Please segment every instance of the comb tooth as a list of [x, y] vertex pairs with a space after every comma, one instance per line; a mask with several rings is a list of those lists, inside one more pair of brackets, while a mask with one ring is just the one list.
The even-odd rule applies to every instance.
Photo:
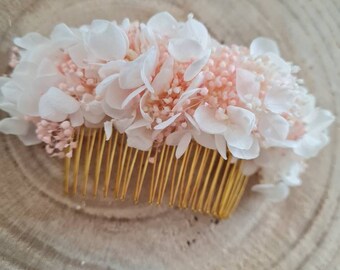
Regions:
[[241, 199], [244, 193], [245, 189], [247, 185], [247, 176], [240, 176], [242, 177], [238, 180], [241, 182], [240, 188], [237, 194], [237, 198], [235, 199], [228, 216], [225, 217], [227, 217], [231, 215], [235, 210]]
[[241, 181], [242, 176], [240, 168], [242, 164], [242, 160], [240, 163], [239, 161], [236, 165], [237, 170], [236, 171], [236, 175], [230, 181], [232, 182], [232, 186], [231, 191], [227, 199], [227, 201], [224, 206], [223, 204], [222, 207], [223, 207], [221, 211], [220, 212], [220, 216], [221, 218], [229, 216], [237, 200], [241, 189], [242, 189], [243, 181]]
[[188, 201], [189, 190], [193, 179], [194, 173], [194, 171], [196, 167], [197, 162], [199, 158], [200, 153], [202, 148], [201, 145], [195, 144], [195, 151], [192, 164], [190, 169], [186, 187], [185, 190], [182, 201], [182, 205], [180, 205], [184, 208], [187, 208], [188, 204], [187, 199]]
[[158, 149], [156, 149], [156, 152], [154, 156], [154, 161], [152, 171], [152, 176], [151, 181], [150, 188], [149, 203], [152, 203], [151, 199], [153, 191], [153, 190], [155, 183], [156, 172], [157, 164], [158, 153]]
[[69, 184], [69, 180], [70, 168], [71, 158], [67, 157], [66, 155], [70, 150], [71, 149], [70, 146], [68, 146], [65, 151], [65, 159], [64, 164], [65, 168], [64, 173], [64, 193], [67, 194], [68, 194]]
[[231, 156], [228, 154], [227, 160], [227, 164], [225, 165], [224, 170], [220, 183], [215, 200], [213, 206], [211, 210], [211, 213], [216, 216], [218, 215], [217, 212], [218, 206], [220, 202], [223, 190], [225, 189], [225, 187], [230, 169]]
[[125, 141], [125, 135], [124, 132], [121, 136], [120, 146], [119, 153], [118, 166], [116, 175], [116, 179], [114, 193], [115, 198], [118, 198], [118, 194], [120, 186], [121, 170], [122, 170], [123, 156], [127, 154], [126, 153], [127, 148], [124, 143]]
[[139, 164], [138, 173], [135, 187], [134, 196], [134, 202], [137, 202], [137, 194], [138, 188], [140, 184], [141, 180], [141, 178], [143, 167], [145, 156], [145, 151], [141, 151], [141, 156]]
[[128, 172], [131, 161], [132, 148], [128, 147], [127, 148], [127, 158], [125, 158], [121, 175], [121, 183], [120, 181], [121, 186], [120, 190], [121, 192], [120, 199], [124, 198], [123, 197], [124, 191], [124, 187], [125, 187], [128, 175]]
[[166, 169], [170, 164], [168, 163], [169, 153], [169, 148], [171, 148], [167, 145], [165, 145], [165, 154], [163, 163], [160, 176], [160, 183], [158, 189], [158, 194], [157, 203], [159, 206], [160, 202], [160, 198], [163, 188], [164, 185], [166, 181], [165, 177]]
[[97, 148], [97, 154], [95, 168], [95, 174], [93, 192], [93, 196], [97, 196], [99, 180], [100, 178], [101, 167], [106, 140], [105, 142], [105, 134], [102, 129], [100, 129], [99, 136], [99, 138]]
[[186, 151], [182, 160], [182, 161], [179, 173], [177, 180], [176, 187], [172, 199], [171, 197], [170, 205], [174, 205], [179, 188], [180, 185], [182, 181], [184, 169], [187, 162], [188, 156], [189, 151]]
[[154, 184], [152, 190], [151, 188], [151, 192], [149, 202], [152, 203], [153, 203], [155, 195], [157, 189], [160, 176], [161, 170], [164, 165], [163, 165], [165, 150], [166, 145], [164, 144], [161, 150], [161, 153], [157, 170], [157, 172]]
[[227, 178], [226, 186], [222, 195], [220, 203], [218, 207], [217, 214], [220, 217], [222, 217], [224, 213], [223, 210], [231, 193], [232, 187], [233, 189], [235, 179], [234, 178], [234, 174], [236, 170], [237, 165], [236, 164], [232, 164], [232, 167], [230, 173], [228, 173]]
[[135, 202], [138, 202], [140, 194], [144, 180], [149, 163], [149, 160], [152, 150], [151, 148], [148, 152], [147, 157], [146, 157], [143, 169], [140, 180], [139, 181], [139, 185], [136, 190], [135, 197]]
[[78, 129], [77, 140], [77, 146], [74, 161], [73, 181], [73, 194], [76, 194], [77, 190], [78, 180], [79, 170], [79, 166], [81, 153], [84, 135], [84, 128], [82, 127], [80, 127], [79, 131]]
[[129, 168], [129, 170], [125, 181], [124, 182], [123, 189], [122, 193], [121, 198], [123, 201], [126, 197], [127, 191], [129, 185], [133, 170], [134, 170], [135, 166], [135, 164], [137, 157], [139, 151], [136, 149], [131, 148], [131, 152], [135, 152], [133, 156], [133, 158], [131, 164], [129, 161], [127, 168]]
[[174, 195], [175, 183], [175, 181], [177, 173], [177, 169], [179, 161], [179, 159], [175, 158], [174, 171], [173, 169], [172, 176], [171, 187], [170, 191], [169, 206], [170, 206], [174, 205], [172, 203], [172, 199]]
[[184, 170], [181, 176], [180, 191], [178, 203], [178, 206], [181, 207], [183, 199], [184, 193], [184, 183], [186, 179], [187, 170], [189, 166], [188, 165], [189, 162], [191, 157], [191, 152], [193, 147], [193, 143], [192, 142], [189, 146], [189, 149], [187, 150], [188, 154], [187, 153], [187, 158], [184, 165]]
[[84, 179], [83, 183], [82, 192], [83, 196], [85, 196], [87, 192], [87, 186], [89, 175], [90, 166], [96, 137], [97, 133], [97, 129], [94, 129], [92, 133], [92, 129], [88, 129], [88, 133], [86, 149], [85, 157], [84, 174]]
[[207, 160], [209, 153], [210, 150], [206, 148], [205, 148], [203, 153], [202, 162], [198, 172], [196, 180], [194, 186], [193, 190], [190, 197], [189, 203], [191, 206], [192, 210], [196, 210], [195, 206], [199, 188], [203, 174], [204, 168], [205, 170]]
[[210, 164], [208, 170], [208, 171], [205, 178], [203, 182], [203, 187], [201, 191], [200, 197], [199, 198], [197, 207], [198, 211], [202, 211], [203, 202], [206, 191], [210, 178], [213, 167], [215, 164], [215, 160], [217, 156], [218, 152], [217, 151], [213, 151], [212, 156], [212, 160], [208, 162], [210, 162]]
[[[169, 178], [170, 174], [170, 170], [172, 166], [174, 156], [175, 152], [175, 147], [173, 147], [169, 158], [169, 163], [165, 166], [163, 167], [166, 167], [166, 175], [165, 173], [163, 185], [160, 193], [159, 194], [157, 202], [158, 204], [162, 203], [162, 202], [164, 195], [165, 191]], [[169, 145], [168, 147], [169, 153], [171, 148]]]
[[105, 197], [107, 197], [110, 183], [112, 170], [113, 162], [115, 155], [117, 144], [118, 138], [118, 134], [119, 134], [116, 130], [114, 138], [114, 142], [112, 144], [113, 136], [111, 136], [108, 148], [107, 157], [107, 161], [105, 175], [104, 198]]
[[219, 157], [219, 160], [216, 171], [214, 172], [214, 176], [212, 182], [210, 186], [210, 189], [207, 196], [206, 202], [203, 209], [206, 213], [210, 213], [211, 208], [211, 204], [213, 196], [215, 192], [216, 186], [221, 170], [222, 166], [225, 161], [222, 157]]

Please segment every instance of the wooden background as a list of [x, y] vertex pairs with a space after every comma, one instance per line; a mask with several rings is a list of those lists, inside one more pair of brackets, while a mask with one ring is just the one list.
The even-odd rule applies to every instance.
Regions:
[[[309, 168], [303, 177], [303, 185], [293, 190], [288, 200], [276, 205], [264, 201], [258, 196], [248, 191], [235, 215], [230, 219], [217, 224], [208, 217], [197, 216], [187, 211], [175, 211], [166, 207], [134, 206], [130, 203], [120, 204], [109, 200], [87, 201], [63, 197], [61, 191], [61, 163], [54, 159], [47, 158], [40, 146], [26, 148], [13, 136], [0, 136], [0, 269], [7, 269], [221, 269], [328, 269], [340, 269], [340, 212], [339, 208], [340, 174], [339, 151], [340, 127], [338, 118], [331, 131], [332, 142], [320, 155], [309, 162]], [[280, 45], [283, 56], [301, 66], [301, 74], [310, 90], [317, 96], [318, 104], [331, 110], [338, 116], [340, 107], [340, 52], [340, 0], [304, 0], [276, 1], [262, 0], [196, 1], [86, 0], [82, 1], [60, 0], [56, 1], [12, 0], [0, 0], [0, 72], [5, 72], [10, 39], [34, 30], [47, 35], [55, 23], [64, 22], [75, 26], [90, 22], [93, 18], [120, 19], [126, 16], [135, 19], [145, 20], [158, 11], [167, 10], [182, 20], [190, 12], [205, 23], [214, 37], [228, 44], [233, 43], [248, 45], [254, 37], [261, 35], [276, 39]]]

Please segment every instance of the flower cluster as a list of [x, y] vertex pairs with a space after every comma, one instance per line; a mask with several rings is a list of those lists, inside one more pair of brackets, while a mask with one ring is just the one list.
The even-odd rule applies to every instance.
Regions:
[[192, 139], [205, 147], [217, 150], [224, 159], [228, 149], [235, 159], [245, 159], [244, 173], [250, 175], [259, 170], [262, 177], [261, 183], [254, 186], [253, 190], [263, 193], [273, 200], [280, 200], [287, 196], [290, 186], [300, 185], [300, 175], [305, 166], [305, 160], [316, 155], [328, 142], [327, 128], [335, 119], [329, 111], [315, 107], [315, 101], [296, 74], [300, 68], [281, 59], [276, 42], [266, 38], [256, 38], [248, 48], [234, 45], [230, 46], [222, 45], [212, 38], [203, 24], [189, 15], [187, 21], [179, 22], [167, 12], [155, 14], [147, 23], [131, 22], [126, 18], [120, 25], [116, 21], [95, 20], [89, 25], [73, 28], [60, 24], [55, 27], [48, 39], [37, 33], [30, 33], [21, 38], [15, 38], [14, 43], [19, 49], [14, 49], [10, 62], [14, 69], [11, 75], [0, 79], [0, 108], [12, 116], [0, 121], [0, 132], [17, 135], [27, 145], [44, 142], [48, 153], [63, 158], [63, 149], [73, 149], [71, 137], [74, 128], [84, 125], [88, 127], [104, 127], [107, 139], [111, 136], [113, 128], [127, 135], [127, 145], [142, 150], [147, 150], [154, 146], [165, 144], [177, 146], [176, 157], [180, 159]]

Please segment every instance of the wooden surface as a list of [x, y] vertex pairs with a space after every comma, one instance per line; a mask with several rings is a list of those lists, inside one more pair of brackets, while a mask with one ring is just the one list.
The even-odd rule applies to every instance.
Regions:
[[[258, 196], [248, 191], [235, 215], [229, 220], [215, 224], [209, 217], [197, 216], [187, 211], [175, 211], [166, 207], [112, 203], [108, 200], [93, 201], [62, 197], [60, 180], [62, 176], [61, 163], [54, 159], [48, 159], [40, 147], [25, 148], [15, 137], [0, 135], [0, 269], [216, 269], [340, 269], [340, 212], [339, 207], [340, 173], [339, 118], [331, 130], [332, 142], [320, 155], [309, 162], [309, 168], [303, 177], [303, 186], [293, 190], [288, 200], [278, 204], [272, 204], [264, 201]], [[301, 73], [310, 89], [317, 97], [320, 105], [331, 110], [338, 116], [340, 108], [340, 52], [340, 1], [312, 0], [271, 1], [267, 0], [199, 1], [124, 1], [97, 0], [73, 1], [69, 0], [47, 1], [24, 1], [0, 0], [0, 72], [5, 72], [10, 39], [30, 31], [37, 31], [47, 34], [55, 24], [62, 21], [75, 26], [90, 22], [93, 18], [120, 19], [126, 16], [135, 19], [145, 20], [155, 12], [167, 10], [183, 20], [189, 11], [207, 25], [212, 35], [222, 42], [248, 45], [255, 36], [263, 35], [276, 39], [280, 45], [283, 56], [301, 66]]]

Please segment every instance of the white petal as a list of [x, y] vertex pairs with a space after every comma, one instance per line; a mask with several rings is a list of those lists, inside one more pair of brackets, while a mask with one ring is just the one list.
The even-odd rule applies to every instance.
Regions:
[[134, 111], [130, 116], [122, 119], [113, 120], [113, 122], [115, 129], [119, 131], [121, 133], [125, 132], [132, 124], [134, 122], [136, 115], [136, 114]]
[[63, 48], [65, 48], [71, 46], [80, 41], [80, 37], [73, 31], [75, 30], [70, 29], [66, 24], [62, 23], [55, 26], [50, 36], [52, 40], [53, 41]]
[[198, 93], [202, 90], [201, 88], [198, 88], [194, 89], [188, 89], [184, 92], [181, 95], [176, 104], [173, 108], [172, 110], [175, 111], [180, 107], [190, 98], [194, 95]]
[[96, 86], [95, 91], [98, 96], [105, 96], [105, 94], [107, 90], [114, 81], [117, 80], [117, 79], [119, 75], [118, 74], [114, 74], [107, 77], [103, 80]]
[[127, 98], [131, 92], [132, 91], [130, 91], [120, 88], [118, 79], [115, 79], [107, 88], [105, 96], [105, 100], [108, 105], [112, 108], [117, 109], [122, 109], [123, 107], [123, 103]]
[[38, 46], [43, 44], [49, 41], [45, 36], [44, 38], [41, 34], [34, 32], [30, 32], [32, 33], [28, 33], [24, 36], [20, 38], [19, 37], [15, 38], [14, 39], [13, 41], [16, 46], [23, 48], [27, 50], [34, 49]]
[[258, 130], [263, 137], [270, 140], [270, 139], [275, 140], [284, 140], [287, 138], [289, 131], [289, 124], [287, 120], [281, 116], [276, 114], [264, 113], [259, 116], [258, 123]]
[[254, 129], [256, 122], [256, 118], [254, 114], [250, 111], [249, 110], [234, 106], [228, 106], [227, 109], [227, 114], [231, 122], [236, 125], [243, 129], [246, 134], [248, 134]]
[[151, 131], [146, 129], [147, 128], [140, 128], [138, 129], [134, 129], [133, 132], [127, 132], [127, 142], [128, 146], [136, 148], [140, 150], [145, 151], [149, 150], [152, 146], [153, 145], [153, 141], [151, 137]]
[[258, 98], [260, 89], [260, 85], [259, 81], [256, 80], [256, 74], [250, 71], [243, 69], [240, 68], [236, 70], [236, 88], [238, 95], [243, 102], [245, 103], [252, 102], [253, 98]]
[[167, 35], [169, 36], [173, 34], [177, 27], [177, 23], [176, 19], [167, 12], [160, 12], [151, 17], [147, 23], [147, 27], [151, 29], [153, 31], [163, 35]]
[[200, 58], [191, 63], [186, 70], [184, 74], [184, 81], [190, 81], [197, 76], [202, 69], [207, 63], [209, 59], [211, 51], [212, 50], [207, 50], [207, 52]]
[[95, 25], [91, 25], [91, 29], [88, 34], [87, 41], [89, 48], [94, 54], [99, 59], [108, 61], [112, 60], [123, 59], [126, 54], [128, 46], [127, 45], [124, 31], [114, 24], [109, 22], [107, 22], [105, 26], [103, 22], [100, 26]]
[[214, 135], [209, 134], [202, 132], [199, 134], [193, 134], [193, 136], [196, 142], [206, 148], [211, 149], [216, 149], [216, 143], [215, 145]]
[[203, 72], [200, 72], [191, 82], [187, 89], [187, 90], [191, 90], [192, 89], [201, 87], [203, 82], [204, 82], [204, 76]]
[[334, 122], [335, 118], [333, 114], [330, 111], [318, 108], [317, 108], [304, 119], [305, 123], [306, 121], [308, 131], [317, 132], [318, 132], [322, 131], [326, 129]]
[[4, 134], [23, 135], [27, 134], [30, 124], [29, 122], [22, 119], [15, 117], [11, 117], [13, 118], [5, 118], [1, 120], [0, 121], [0, 132], [4, 133]]
[[278, 55], [273, 53], [266, 53], [265, 55], [270, 58], [271, 63], [275, 65], [279, 70], [280, 72], [287, 73], [291, 73], [291, 68], [290, 64], [289, 64], [283, 59]]
[[51, 87], [45, 94], [41, 96], [39, 103], [39, 112], [41, 117], [45, 119], [58, 122], [66, 119], [67, 115], [76, 112], [80, 107], [79, 103], [72, 97], [68, 95], [61, 90], [55, 87]]
[[203, 50], [202, 46], [197, 41], [190, 39], [172, 39], [169, 41], [168, 50], [169, 52], [176, 61], [182, 62], [186, 62], [194, 60], [202, 56]]
[[146, 120], [150, 122], [154, 121], [153, 120], [149, 114], [145, 112], [143, 108], [144, 108], [145, 104], [150, 96], [150, 92], [145, 92], [140, 101], [140, 110], [142, 117]]
[[114, 60], [116, 61], [111, 61], [103, 65], [98, 71], [99, 76], [103, 79], [104, 79], [113, 74], [119, 73], [126, 63], [126, 61], [124, 60]]
[[226, 142], [225, 138], [221, 135], [215, 135], [215, 138], [216, 148], [219, 153], [222, 157], [222, 158], [226, 160], [227, 158], [226, 152], [227, 148]]
[[259, 184], [255, 185], [250, 189], [253, 191], [258, 192], [265, 196], [271, 201], [276, 202], [278, 202], [284, 200], [289, 194], [289, 187], [285, 184], [281, 182], [280, 183], [274, 184], [269, 184], [271, 183], [265, 184]]
[[122, 108], [125, 108], [128, 104], [128, 103], [142, 92], [145, 90], [145, 86], [142, 86], [138, 88], [129, 94], [125, 100], [124, 100], [122, 104]]
[[167, 145], [176, 146], [178, 145], [181, 139], [187, 132], [188, 131], [181, 130], [180, 131], [176, 131], [171, 133], [166, 137], [166, 141], [165, 142]]
[[38, 139], [36, 133], [36, 126], [32, 123], [30, 123], [29, 126], [29, 128], [26, 134], [24, 135], [18, 135], [18, 137], [23, 144], [27, 146], [35, 145], [41, 143], [41, 140]]
[[86, 68], [87, 66], [85, 62], [85, 60], [87, 60], [88, 55], [83, 44], [81, 43], [77, 44], [76, 44], [68, 49], [67, 51], [71, 59], [78, 67], [82, 68]]
[[156, 65], [157, 55], [157, 51], [155, 47], [153, 47], [148, 51], [141, 70], [141, 77], [145, 85], [149, 91], [154, 92], [154, 90], [151, 84], [150, 79], [151, 76], [154, 72]]
[[163, 64], [159, 72], [155, 77], [152, 83], [152, 87], [154, 90], [156, 94], [161, 92], [162, 91], [167, 89], [170, 88], [170, 84], [173, 78], [173, 68], [174, 62], [172, 57], [168, 57], [164, 63]]
[[291, 107], [292, 107], [293, 103], [294, 95], [290, 90], [277, 87], [273, 87], [267, 92], [264, 99], [264, 103], [266, 107], [266, 108], [275, 113], [279, 113], [288, 112]]
[[253, 175], [254, 174], [258, 171], [259, 167], [254, 161], [250, 160], [245, 160], [243, 163], [242, 169], [242, 173], [247, 176]]
[[24, 92], [17, 98], [19, 98], [17, 104], [18, 112], [19, 110], [22, 114], [32, 116], [39, 116], [39, 111], [40, 93], [32, 92], [34, 93], [28, 92]]
[[248, 149], [247, 150], [236, 148], [232, 146], [228, 145], [228, 148], [234, 157], [247, 160], [254, 159], [259, 156], [260, 150], [259, 144], [257, 140], [253, 140], [253, 142], [252, 146]]
[[69, 116], [72, 127], [76, 127], [80, 126], [84, 124], [84, 118], [82, 113], [81, 110], [79, 110], [74, 113], [70, 114], [70, 116]]
[[210, 41], [210, 37], [208, 32], [206, 28], [203, 24], [192, 17], [189, 16], [189, 17], [183, 28], [179, 32], [179, 36], [185, 38], [190, 38], [196, 40], [204, 48], [208, 47], [207, 46]]
[[107, 140], [109, 140], [111, 138], [113, 129], [112, 126], [112, 122], [110, 121], [105, 121], [104, 124], [104, 128], [106, 139]]
[[159, 124], [154, 127], [155, 130], [160, 130], [164, 129], [172, 124], [181, 114], [182, 113], [179, 113], [171, 117], [165, 121]]
[[199, 133], [200, 131], [200, 129], [197, 123], [193, 118], [192, 116], [185, 112], [184, 113], [184, 114], [189, 123], [190, 123], [195, 130], [196, 131]]
[[192, 137], [190, 133], [185, 133], [183, 137], [180, 140], [177, 147], [175, 156], [176, 156], [177, 160], [178, 159], [184, 154], [188, 147], [190, 143]]
[[10, 102], [15, 104], [18, 102], [18, 98], [19, 98], [23, 91], [19, 85], [13, 80], [10, 80], [1, 87], [1, 91], [0, 91], [7, 102]]
[[141, 77], [141, 72], [146, 55], [145, 53], [141, 55], [136, 59], [134, 61], [128, 62], [122, 67], [120, 71], [119, 82], [121, 88], [124, 89], [129, 89], [136, 88], [142, 85], [143, 81]]
[[226, 124], [225, 122], [221, 120], [217, 120], [215, 117], [215, 109], [213, 109], [203, 105], [200, 105], [196, 110], [194, 114], [194, 118], [199, 126], [201, 130], [209, 134], [221, 134], [225, 132], [227, 128]]
[[294, 153], [305, 158], [309, 158], [314, 157], [319, 153], [319, 151], [329, 143], [329, 138], [327, 134], [321, 133], [306, 133], [298, 142], [297, 146], [293, 148]]
[[278, 47], [275, 41], [271, 39], [262, 37], [257, 37], [259, 38], [254, 39], [251, 44], [250, 47], [250, 54], [255, 57], [262, 55], [268, 52], [271, 52], [275, 54], [280, 55], [280, 52]]

